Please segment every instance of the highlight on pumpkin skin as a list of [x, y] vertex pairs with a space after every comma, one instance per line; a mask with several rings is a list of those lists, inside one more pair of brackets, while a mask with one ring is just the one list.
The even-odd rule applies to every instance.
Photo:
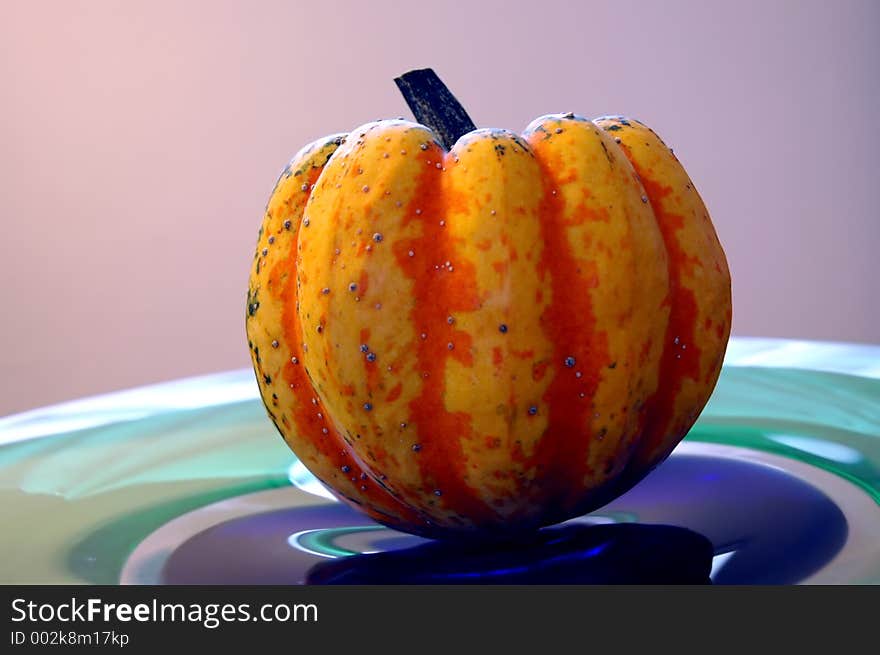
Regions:
[[531, 529], [591, 511], [639, 480], [671, 451], [693, 423], [715, 385], [730, 326], [729, 272], [704, 205], [675, 157], [648, 128], [620, 117], [589, 120], [568, 113], [538, 117], [521, 136], [505, 130], [483, 129], [465, 133], [447, 153], [430, 128], [405, 120], [368, 122], [345, 137], [328, 137], [302, 150], [281, 177], [268, 204], [249, 283], [247, 327], [252, 359], [266, 408], [285, 440], [307, 467], [341, 497], [383, 524], [427, 536], [481, 535]]

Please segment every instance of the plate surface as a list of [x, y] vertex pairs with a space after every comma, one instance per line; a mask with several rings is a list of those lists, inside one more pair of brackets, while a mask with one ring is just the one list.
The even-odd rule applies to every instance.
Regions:
[[[0, 583], [116, 583], [259, 582], [292, 583], [323, 580], [329, 563], [337, 558], [333, 575], [361, 575], [358, 565], [395, 575], [404, 570], [418, 581], [507, 581], [501, 576], [524, 567], [493, 568], [484, 556], [433, 552], [441, 568], [413, 570], [405, 555], [424, 546], [423, 540], [382, 528], [327, 498], [282, 442], [264, 414], [251, 371], [236, 371], [85, 399], [0, 419], [0, 517], [8, 528], [0, 539]], [[692, 543], [684, 532], [658, 532], [647, 527], [658, 524], [687, 528], [711, 541], [711, 579], [717, 583], [879, 583], [880, 574], [880, 347], [741, 338], [732, 340], [717, 389], [695, 427], [672, 457], [635, 488], [600, 511], [560, 528], [560, 545], [529, 551], [530, 560], [556, 572], [561, 557], [578, 556], [580, 572], [594, 560], [607, 572], [610, 563], [623, 567], [650, 543], [669, 547], [682, 561]], [[363, 559], [375, 551], [394, 551], [392, 559]], [[605, 524], [603, 531], [577, 532], [585, 524]], [[507, 552], [506, 563], [520, 555]]]

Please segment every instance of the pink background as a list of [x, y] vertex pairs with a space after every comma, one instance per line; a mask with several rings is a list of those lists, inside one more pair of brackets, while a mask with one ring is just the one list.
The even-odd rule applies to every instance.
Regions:
[[410, 116], [391, 79], [409, 68], [433, 66], [466, 105], [478, 125], [521, 129], [539, 114], [568, 110], [591, 116], [617, 112], [639, 118], [654, 127], [679, 155], [706, 200], [729, 259], [734, 281], [735, 334], [879, 342], [880, 289], [874, 263], [880, 234], [877, 206], [880, 178], [880, 2], [479, 2], [213, 2], [6, 2], [0, 9], [0, 199], [3, 223], [0, 415], [101, 391], [249, 365], [243, 326], [247, 275], [262, 211], [278, 172], [298, 147], [323, 134], [347, 130], [376, 117]]

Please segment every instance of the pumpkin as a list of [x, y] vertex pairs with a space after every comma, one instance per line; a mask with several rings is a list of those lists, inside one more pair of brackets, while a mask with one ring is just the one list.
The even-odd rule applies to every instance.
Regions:
[[246, 317], [247, 337], [262, 399], [279, 432], [305, 466], [340, 497], [382, 524], [431, 538], [509, 535], [566, 520], [601, 506], [633, 486], [668, 455], [693, 425], [716, 384], [729, 335], [731, 319], [730, 279], [725, 256], [703, 201], [674, 153], [645, 124], [619, 116], [590, 120], [570, 113], [541, 116], [520, 135], [502, 129], [478, 129], [430, 69], [410, 72], [396, 80], [420, 123], [383, 119], [307, 145], [286, 166], [268, 202], [250, 275]]

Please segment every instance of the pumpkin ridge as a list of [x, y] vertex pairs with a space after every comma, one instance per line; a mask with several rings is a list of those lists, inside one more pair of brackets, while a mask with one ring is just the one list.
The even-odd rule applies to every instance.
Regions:
[[534, 482], [534, 472], [523, 465], [544, 429], [546, 414], [532, 415], [528, 408], [538, 404], [549, 379], [535, 378], [535, 366], [550, 362], [551, 344], [542, 336], [538, 317], [547, 302], [539, 297], [542, 291], [534, 269], [541, 252], [538, 207], [543, 191], [540, 172], [532, 152], [511, 132], [504, 130], [477, 130], [460, 139], [449, 154], [445, 173], [446, 229], [455, 245], [455, 272], [465, 260], [475, 273], [479, 306], [472, 311], [455, 313], [455, 323], [473, 336], [473, 364], [450, 363], [447, 370], [446, 406], [451, 410], [470, 413], [473, 436], [463, 443], [468, 483], [493, 510], [492, 524], [473, 526], [478, 529], [505, 530], [507, 525], [532, 518], [539, 506], [541, 489]]
[[[302, 329], [297, 312], [298, 295], [296, 254], [302, 227], [301, 223], [309, 202], [329, 159], [339, 150], [340, 138], [336, 135], [315, 142], [301, 151], [299, 160], [295, 157], [287, 170], [295, 180], [292, 192], [297, 195], [291, 208], [290, 197], [283, 203], [290, 211], [289, 222], [276, 226], [281, 218], [269, 216], [266, 227], [273, 223], [274, 233], [280, 230], [290, 233], [286, 256], [278, 259], [268, 277], [275, 282], [271, 293], [281, 304], [280, 328], [283, 333], [264, 350], [280, 349], [281, 341], [290, 352], [277, 376], [266, 375], [263, 381], [267, 387], [277, 382], [276, 377], [284, 381], [297, 400], [289, 409], [299, 439], [305, 440], [312, 444], [321, 459], [317, 461], [303, 459], [303, 463], [322, 481], [332, 476], [337, 495], [358, 506], [378, 521], [419, 521], [418, 515], [387, 490], [370, 493], [377, 486], [371, 479], [368, 487], [361, 475], [371, 475], [369, 471], [341, 438], [341, 433], [322, 403], [305, 368], [302, 346]], [[286, 436], [282, 426], [286, 420], [285, 412], [279, 417], [269, 408], [267, 400], [269, 393], [261, 388], [261, 397], [281, 434]], [[327, 157], [323, 151], [332, 145], [336, 146]], [[305, 396], [305, 390], [310, 390], [311, 403]], [[343, 474], [348, 484], [339, 484]], [[249, 326], [249, 331], [254, 332], [255, 328]], [[297, 188], [301, 182], [304, 188]]]
[[[560, 204], [555, 229], [544, 240], [551, 252], [570, 249], [572, 269], [560, 276], [564, 304], [550, 308], [548, 324], [558, 327], [568, 323], [570, 333], [555, 339], [554, 376], [568, 382], [554, 382], [554, 390], [559, 388], [559, 407], [582, 401], [585, 405], [580, 425], [568, 430], [572, 440], [582, 440], [580, 450], [561, 436], [557, 467], [571, 476], [563, 487], [569, 496], [559, 514], [595, 508], [609, 482], [623, 470], [635, 448], [642, 399], [656, 387], [661, 341], [667, 313], [659, 304], [669, 290], [662, 239], [633, 168], [612, 139], [590, 121], [567, 115], [548, 115], [531, 122], [525, 133], [543, 168], [550, 200]], [[580, 349], [581, 355], [559, 349], [560, 342], [572, 350]], [[548, 261], [559, 265], [556, 256]], [[654, 262], [662, 264], [661, 274]], [[552, 240], [564, 240], [556, 246]], [[589, 312], [583, 305], [590, 302]]]
[[[317, 258], [348, 256], [346, 261], [332, 265], [324, 271], [323, 283], [330, 292], [325, 297], [315, 281], [312, 290], [326, 303], [355, 303], [358, 308], [369, 307], [385, 293], [396, 290], [385, 285], [379, 270], [371, 268], [370, 262], [380, 248], [390, 247], [394, 254], [402, 242], [375, 222], [383, 215], [379, 203], [392, 203], [395, 196], [394, 175], [389, 171], [377, 176], [375, 161], [379, 150], [389, 151], [384, 134], [392, 138], [394, 154], [417, 160], [418, 144], [434, 148], [434, 134], [415, 124], [404, 121], [390, 121], [383, 123], [368, 123], [356, 129], [350, 147], [340, 152], [332, 168], [334, 177], [323, 180], [320, 212], [315, 214], [315, 228], [324, 225], [328, 233], [314, 243], [322, 251], [302, 251], [313, 265]], [[408, 465], [404, 458], [416, 456], [409, 448], [403, 448], [396, 441], [411, 438], [413, 419], [406, 417], [400, 431], [395, 423], [386, 423], [378, 416], [383, 408], [378, 404], [382, 385], [394, 378], [384, 372], [390, 362], [398, 375], [402, 372], [397, 362], [386, 357], [388, 353], [376, 333], [381, 331], [371, 318], [360, 314], [358, 320], [358, 355], [356, 360], [340, 352], [332, 353], [329, 365], [316, 362], [327, 386], [321, 392], [333, 395], [345, 387], [351, 387], [346, 408], [336, 404], [331, 412], [335, 418], [339, 413], [350, 430], [341, 438], [359, 465], [376, 477], [380, 486], [399, 502], [423, 517], [417, 530], [426, 531], [425, 512], [432, 509], [418, 500], [426, 497], [424, 490], [413, 488], [401, 473]], [[346, 330], [339, 323], [339, 304], [332, 311], [336, 318], [325, 326], [322, 339], [334, 342], [336, 329]], [[400, 208], [392, 211], [405, 226], [416, 215], [412, 207]], [[336, 366], [344, 366], [349, 384], [342, 385]], [[382, 126], [392, 129], [403, 142], [394, 141], [390, 131], [383, 134]], [[352, 186], [359, 194], [353, 199], [345, 191]], [[375, 241], [374, 230], [379, 230], [380, 241]], [[370, 276], [375, 276], [376, 284], [370, 285]]]
[[652, 467], [663, 461], [692, 426], [708, 400], [719, 372], [730, 328], [730, 281], [725, 257], [703, 202], [678, 159], [653, 130], [641, 123], [616, 117], [597, 119], [598, 124], [615, 137], [640, 179], [662, 235], [667, 254], [670, 288], [666, 303], [670, 308], [670, 319], [664, 336], [660, 383], [655, 393], [647, 399], [642, 438], [624, 476], [642, 476]]
[[[657, 389], [646, 401], [646, 412], [638, 450], [654, 451], [669, 435], [664, 432], [671, 428], [675, 413], [675, 398], [680, 393], [685, 376], [697, 382], [700, 376], [700, 348], [694, 334], [697, 314], [697, 302], [693, 290], [682, 284], [682, 269], [687, 263], [687, 257], [681, 248], [677, 235], [683, 226], [685, 220], [683, 216], [667, 212], [660, 201], [672, 191], [670, 187], [661, 185], [646, 175], [639, 174], [662, 234], [667, 252], [667, 268], [670, 282], [667, 300], [670, 307], [670, 314], [665, 333]], [[688, 347], [682, 351], [680, 344], [684, 344]]]

